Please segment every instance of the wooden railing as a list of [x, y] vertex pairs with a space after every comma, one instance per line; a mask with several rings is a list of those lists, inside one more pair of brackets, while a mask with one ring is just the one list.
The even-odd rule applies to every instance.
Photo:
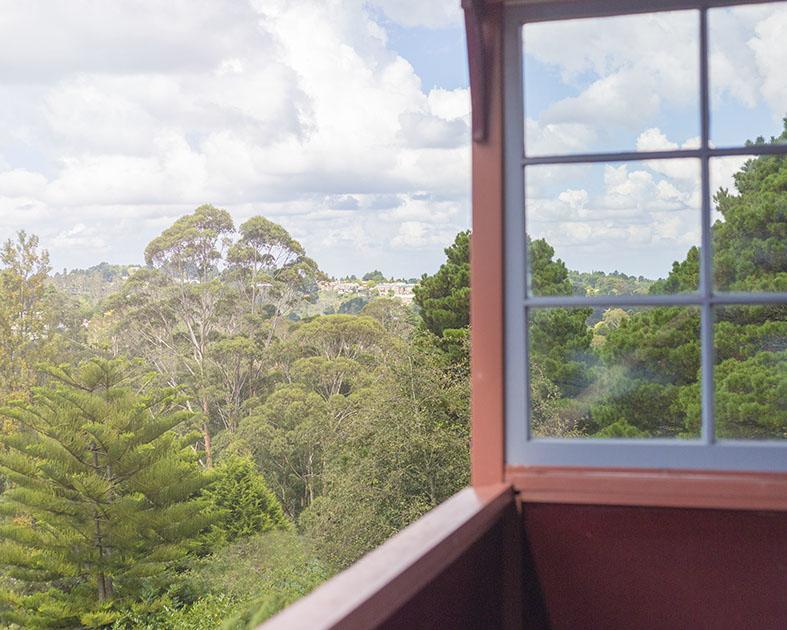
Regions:
[[335, 577], [261, 626], [264, 630], [362, 629], [384, 627], [522, 627], [520, 559], [517, 552], [521, 527], [517, 517], [513, 490], [507, 484], [464, 489]]

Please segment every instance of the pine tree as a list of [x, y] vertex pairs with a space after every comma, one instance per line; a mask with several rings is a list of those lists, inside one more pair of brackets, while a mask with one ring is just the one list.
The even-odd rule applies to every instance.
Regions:
[[274, 494], [269, 488], [253, 460], [249, 457], [230, 456], [215, 469], [215, 481], [206, 489], [205, 494], [211, 505], [211, 511], [217, 515], [210, 537], [214, 543], [231, 542], [239, 538], [261, 533], [275, 529], [288, 529], [292, 526], [285, 515], [281, 504]]
[[111, 623], [126, 604], [138, 599], [143, 589], [162, 579], [166, 568], [186, 554], [200, 533], [210, 524], [199, 494], [209, 479], [200, 469], [195, 455], [173, 429], [188, 419], [190, 414], [176, 410], [180, 398], [173, 389], [147, 390], [145, 377], [124, 359], [93, 359], [73, 369], [46, 367], [51, 386], [34, 389], [33, 403], [18, 402], [0, 411], [15, 424], [16, 431], [2, 439], [6, 447], [0, 454], [0, 468], [12, 485], [0, 498], [0, 508], [6, 519], [0, 525], [0, 563], [12, 586], [0, 591], [0, 622], [29, 627], [93, 627]]

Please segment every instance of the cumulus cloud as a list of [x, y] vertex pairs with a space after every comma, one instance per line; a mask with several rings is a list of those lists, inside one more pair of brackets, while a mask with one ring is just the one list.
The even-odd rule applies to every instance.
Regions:
[[[454, 26], [462, 11], [454, 2], [418, 3], [302, 0], [177, 0], [173, 2], [96, 3], [85, 0], [8, 0], [0, 24], [0, 79], [6, 87], [0, 106], [0, 228], [6, 232], [23, 227], [38, 232], [58, 263], [87, 265], [108, 253], [118, 260], [138, 260], [146, 240], [178, 216], [207, 201], [231, 210], [239, 222], [259, 212], [281, 222], [306, 244], [313, 256], [333, 262], [335, 272], [356, 271], [357, 260], [346, 260], [347, 250], [385, 258], [399, 227], [416, 211], [424, 224], [443, 226], [441, 248], [468, 222], [469, 90], [425, 89], [411, 64], [389, 47], [382, 14], [399, 25], [432, 28]], [[418, 259], [411, 259], [405, 272], [420, 272]], [[425, 265], [432, 267], [441, 257], [438, 249]], [[424, 190], [439, 201], [421, 201]], [[395, 246], [407, 249], [406, 239]]]
[[[387, 28], [455, 28], [462, 20], [458, 1], [362, 0], [187, 0], [98, 3], [87, 0], [6, 0], [0, 22], [0, 238], [21, 227], [39, 233], [57, 265], [86, 265], [106, 256], [117, 262], [139, 260], [145, 243], [181, 215], [206, 201], [230, 209], [238, 223], [259, 212], [286, 226], [331, 273], [358, 273], [358, 266], [394, 266], [388, 272], [414, 275], [439, 264], [443, 249], [468, 222], [470, 102], [468, 89], [425, 89], [414, 67], [389, 45]], [[582, 152], [624, 140], [639, 150], [698, 146], [688, 123], [679, 137], [663, 123], [674, 111], [691, 112], [697, 97], [696, 13], [686, 12], [526, 27], [527, 53], [559, 78], [554, 98], [524, 121], [529, 153]], [[625, 267], [614, 255], [640, 255], [643, 268], [662, 269], [668, 256], [679, 259], [697, 234], [698, 172], [684, 162], [662, 160], [596, 169], [579, 165], [528, 169], [528, 226], [538, 228], [576, 268], [587, 268], [608, 256], [606, 267]], [[746, 7], [711, 11], [712, 86], [714, 98], [787, 112], [783, 69], [786, 65], [785, 7]], [[745, 157], [712, 161], [712, 188], [731, 187], [733, 175]], [[663, 258], [648, 262], [646, 243]]]
[[[656, 161], [638, 163], [602, 164], [586, 167], [563, 180], [552, 171], [535, 170], [528, 181], [529, 191], [526, 213], [529, 234], [536, 238], [545, 238], [555, 247], [556, 255], [564, 259], [570, 267], [582, 269], [620, 270], [649, 276], [666, 275], [673, 260], [682, 259], [688, 248], [699, 243], [699, 169], [694, 170], [693, 176], [673, 177], [651, 167]], [[562, 180], [581, 184], [582, 188], [561, 188]]]
[[402, 249], [422, 249], [438, 247], [447, 243], [453, 238], [453, 233], [447, 230], [443, 227], [436, 226], [432, 224], [420, 221], [405, 221], [400, 224], [397, 233], [391, 241], [391, 245], [395, 248]]
[[[530, 115], [527, 122], [528, 148], [532, 154], [630, 149], [641, 129], [656, 126], [670, 118], [682, 118], [684, 128], [694, 124], [698, 136], [699, 109], [698, 16], [694, 10], [609, 18], [533, 24], [525, 26], [524, 41], [526, 57], [535, 63], [529, 74], [526, 64], [526, 80], [543, 81], [544, 72], [553, 73], [555, 85], [550, 88], [551, 99], [543, 103], [543, 86], [538, 87], [538, 115]], [[710, 10], [710, 83], [715, 109], [727, 103], [753, 109], [762, 103], [771, 114], [773, 120], [760, 122], [764, 134], [787, 113], [787, 89], [783, 70], [787, 61], [787, 3]]]

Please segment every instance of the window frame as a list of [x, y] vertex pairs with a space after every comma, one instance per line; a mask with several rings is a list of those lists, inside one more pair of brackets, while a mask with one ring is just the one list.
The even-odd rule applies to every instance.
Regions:
[[[504, 6], [503, 33], [504, 225], [505, 428], [505, 461], [508, 466], [559, 466], [601, 468], [636, 468], [776, 472], [787, 472], [787, 440], [758, 441], [717, 439], [715, 435], [714, 414], [713, 308], [725, 305], [787, 303], [786, 293], [719, 293], [713, 291], [711, 239], [711, 202], [709, 186], [709, 166], [711, 158], [738, 155], [787, 155], [787, 145], [761, 145], [711, 148], [708, 48], [708, 10], [713, 8], [766, 3], [779, 0], [749, 1], [668, 0], [657, 5], [631, 0], [591, 0], [583, 2], [542, 2]], [[523, 27], [526, 23], [673, 11], [678, 10], [699, 11], [699, 94], [701, 138], [700, 148], [663, 151], [627, 151], [529, 157], [525, 153], [523, 71]], [[701, 167], [701, 235], [700, 285], [696, 293], [646, 296], [533, 296], [527, 294], [525, 208], [525, 169], [532, 165], [643, 161], [676, 158], [699, 158]], [[535, 438], [530, 434], [528, 316], [530, 308], [581, 306], [651, 306], [682, 305], [699, 307], [701, 316], [701, 436], [696, 439], [642, 439]]]

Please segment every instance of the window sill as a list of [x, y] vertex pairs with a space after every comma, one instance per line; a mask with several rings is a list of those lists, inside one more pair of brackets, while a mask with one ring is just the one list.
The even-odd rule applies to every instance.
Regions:
[[525, 502], [611, 505], [748, 510], [787, 511], [787, 473], [767, 473], [678, 470], [507, 466], [505, 477], [519, 493], [520, 499]]

